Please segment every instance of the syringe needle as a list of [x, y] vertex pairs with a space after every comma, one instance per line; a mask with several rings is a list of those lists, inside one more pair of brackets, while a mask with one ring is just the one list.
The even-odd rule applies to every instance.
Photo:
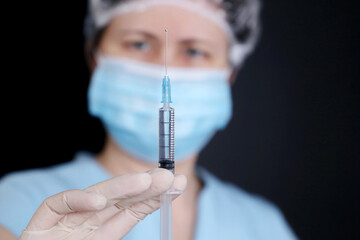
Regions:
[[167, 56], [168, 52], [167, 54], [168, 48], [168, 31], [169, 30], [165, 29], [166, 40], [165, 51], [165, 76], [167, 76]]

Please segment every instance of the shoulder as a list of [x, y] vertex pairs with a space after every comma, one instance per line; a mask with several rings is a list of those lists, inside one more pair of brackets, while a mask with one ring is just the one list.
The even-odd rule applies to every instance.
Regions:
[[0, 180], [0, 186], [4, 188], [20, 189], [28, 192], [31, 191], [35, 192], [42, 197], [47, 197], [64, 190], [85, 188], [91, 185], [111, 177], [95, 160], [91, 154], [84, 152], [80, 152], [75, 156], [73, 160], [46, 168], [26, 170], [8, 174]]
[[241, 231], [245, 231], [249, 234], [255, 234], [260, 239], [268, 239], [271, 235], [271, 239], [276, 239], [280, 240], [284, 239], [297, 239], [284, 217], [280, 209], [274, 204], [262, 197], [248, 192], [229, 182], [222, 181], [210, 173], [205, 170], [206, 181], [209, 185], [209, 190], [212, 194], [213, 201], [215, 201], [219, 209], [220, 219], [229, 219], [223, 223], [226, 224], [237, 225]]
[[39, 169], [34, 169], [26, 170], [10, 173], [4, 176], [0, 181], [0, 191], [6, 191], [6, 194], [2, 196], [2, 200], [6, 196], [11, 196], [10, 193], [12, 194], [21, 192], [22, 193], [29, 197], [28, 200], [34, 200], [37, 198], [46, 198], [52, 192], [51, 189], [55, 189], [53, 190], [56, 191], [67, 185], [65, 176], [67, 171], [66, 168], [71, 168], [72, 163], [68, 162], [64, 163], [50, 167]]
[[261, 196], [250, 193], [229, 182], [221, 181], [217, 178], [217, 184], [218, 192], [222, 193], [218, 195], [222, 198], [221, 200], [235, 206], [235, 209], [245, 212], [245, 211], [255, 217], [260, 217], [263, 219], [271, 218], [275, 215], [281, 214], [279, 208], [275, 205]]

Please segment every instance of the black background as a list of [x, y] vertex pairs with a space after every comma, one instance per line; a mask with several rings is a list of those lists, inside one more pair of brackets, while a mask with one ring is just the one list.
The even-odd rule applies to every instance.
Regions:
[[[263, 29], [261, 40], [255, 52], [248, 60], [239, 75], [233, 88], [234, 114], [232, 121], [226, 130], [218, 133], [201, 155], [199, 162], [223, 179], [233, 182], [250, 192], [264, 196], [279, 206], [297, 235], [303, 239], [359, 239], [359, 171], [359, 22], [355, 19], [359, 8], [350, 2], [327, 0], [286, 1], [274, 0], [265, 2], [262, 15]], [[99, 151], [103, 143], [104, 133], [99, 121], [88, 116], [86, 98], [89, 75], [84, 59], [82, 27], [87, 1], [37, 1], [3, 10], [12, 13], [2, 24], [2, 122], [2, 164], [0, 176], [8, 172], [23, 169], [47, 166], [70, 160], [78, 150]]]

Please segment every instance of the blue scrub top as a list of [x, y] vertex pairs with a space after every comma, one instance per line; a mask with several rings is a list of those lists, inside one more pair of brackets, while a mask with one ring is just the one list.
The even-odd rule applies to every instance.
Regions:
[[[204, 184], [198, 200], [198, 208], [197, 221], [194, 240], [215, 240], [224, 239], [261, 240], [265, 239], [288, 240], [297, 239], [277, 207], [260, 197], [252, 195], [229, 183], [222, 182], [204, 169], [199, 169], [198, 173]], [[20, 237], [21, 231], [25, 228], [38, 207], [47, 197], [69, 189], [83, 189], [112, 177], [108, 172], [100, 166], [91, 154], [82, 152], [77, 155], [73, 161], [43, 169], [29, 170], [9, 174], [0, 180], [0, 224], [12, 232], [15, 236]], [[122, 239], [127, 240], [137, 240], [141, 239], [154, 240], [160, 239], [159, 231], [160, 227], [159, 211], [155, 211], [138, 224]]]

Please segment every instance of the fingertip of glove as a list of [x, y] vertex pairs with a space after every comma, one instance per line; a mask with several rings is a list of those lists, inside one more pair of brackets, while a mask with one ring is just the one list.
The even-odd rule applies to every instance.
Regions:
[[107, 201], [106, 197], [100, 194], [98, 194], [94, 192], [90, 192], [87, 194], [91, 197], [88, 200], [88, 204], [94, 208], [94, 209], [98, 210], [102, 209], [106, 206], [107, 202]]
[[144, 173], [140, 173], [136, 174], [136, 179], [138, 187], [140, 187], [141, 189], [141, 187], [145, 190], [149, 188], [150, 187], [152, 182], [152, 178], [150, 174], [146, 172], [142, 172]]
[[159, 181], [163, 183], [169, 183], [171, 187], [172, 182], [173, 184], [174, 179], [174, 175], [171, 171], [161, 168], [155, 168], [157, 169], [152, 169], [150, 172], [151, 177], [152, 175], [153, 180], [153, 182], [155, 178], [155, 181]]
[[149, 171], [147, 172], [151, 175], [152, 179], [152, 183], [150, 188], [151, 188], [153, 192], [161, 193], [167, 191], [172, 185], [174, 180], [174, 176], [173, 173], [165, 169], [160, 168], [156, 168]]

